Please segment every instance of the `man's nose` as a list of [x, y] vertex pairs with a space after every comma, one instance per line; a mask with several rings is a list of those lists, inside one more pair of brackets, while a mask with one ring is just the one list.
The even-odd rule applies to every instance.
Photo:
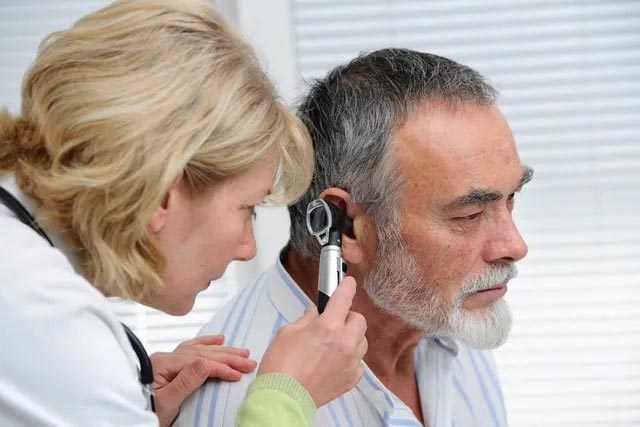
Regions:
[[510, 213], [505, 213], [504, 217], [496, 224], [497, 230], [494, 237], [490, 242], [487, 262], [515, 262], [524, 258], [528, 252], [528, 248], [513, 219]]

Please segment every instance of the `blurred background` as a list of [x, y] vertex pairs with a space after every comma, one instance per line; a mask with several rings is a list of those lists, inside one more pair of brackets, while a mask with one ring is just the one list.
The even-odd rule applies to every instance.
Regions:
[[[287, 103], [292, 106], [310, 81], [361, 52], [390, 46], [411, 48], [446, 56], [478, 69], [501, 92], [500, 105], [512, 127], [523, 162], [534, 167], [537, 175], [516, 201], [515, 217], [530, 249], [507, 296], [516, 319], [510, 340], [496, 352], [511, 426], [640, 426], [640, 215], [640, 28], [640, 0], [532, 0], [436, 1], [222, 0], [214, 2], [256, 48], [262, 63]], [[113, 301], [123, 320], [135, 329], [150, 351], [170, 351], [181, 341], [193, 337], [212, 314], [273, 261], [288, 238], [288, 217], [283, 208], [260, 208], [256, 225], [258, 256], [253, 262], [231, 265], [224, 277], [199, 296], [193, 313], [178, 319], [135, 304]], [[49, 32], [68, 27], [76, 19], [109, 3], [104, 0], [0, 0], [0, 103], [19, 113], [21, 78], [35, 54], [40, 40]]]

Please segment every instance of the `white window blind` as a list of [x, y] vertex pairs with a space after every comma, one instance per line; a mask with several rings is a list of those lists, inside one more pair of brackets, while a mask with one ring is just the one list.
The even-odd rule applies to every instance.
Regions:
[[496, 354], [505, 393], [511, 426], [640, 426], [640, 125], [640, 1], [514, 1], [500, 0], [440, 2], [436, 1], [340, 1], [294, 0], [293, 22], [296, 40], [296, 59], [302, 78], [307, 81], [356, 56], [360, 52], [386, 47], [407, 47], [446, 56], [480, 70], [502, 93], [500, 104], [512, 127], [522, 159], [537, 170], [534, 180], [517, 199], [515, 217], [531, 249], [507, 295], [515, 316], [512, 337]]
[[[0, 78], [0, 105], [6, 105], [15, 114], [20, 112], [20, 95], [22, 78], [28, 67], [35, 57], [39, 43], [49, 33], [67, 28], [77, 19], [110, 3], [106, 0], [0, 0]], [[189, 315], [182, 317], [174, 317], [138, 304], [112, 299], [114, 306], [123, 321], [129, 325], [143, 341], [149, 353], [157, 351], [171, 351], [180, 342], [194, 337], [201, 326], [209, 320], [215, 311], [235, 294], [238, 286], [247, 283], [250, 277], [254, 275], [255, 264], [234, 264], [228, 268], [224, 277], [198, 296], [194, 309]]]

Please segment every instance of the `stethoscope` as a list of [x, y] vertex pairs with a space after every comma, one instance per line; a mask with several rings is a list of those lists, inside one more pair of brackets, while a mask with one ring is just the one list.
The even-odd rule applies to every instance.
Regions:
[[[139, 374], [139, 380], [143, 386], [143, 390], [147, 401], [148, 409], [155, 413], [155, 397], [152, 389], [153, 377], [153, 370], [151, 361], [142, 343], [132, 331], [123, 323], [121, 323], [125, 331], [129, 341], [138, 359], [140, 367]], [[0, 202], [4, 204], [9, 210], [13, 212], [20, 221], [32, 229], [47, 241], [54, 248], [53, 243], [46, 233], [39, 225], [34, 218], [20, 202], [12, 195], [2, 187], [0, 185]]]

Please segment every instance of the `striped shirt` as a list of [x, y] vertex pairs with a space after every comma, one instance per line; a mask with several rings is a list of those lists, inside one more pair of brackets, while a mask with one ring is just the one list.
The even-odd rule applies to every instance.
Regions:
[[[424, 419], [429, 427], [490, 427], [507, 426], [506, 413], [502, 394], [491, 352], [470, 348], [460, 343], [441, 338], [427, 337], [420, 341], [415, 350], [415, 370]], [[215, 315], [213, 319], [201, 329], [200, 334], [225, 334], [226, 345], [250, 349], [252, 358], [259, 360], [280, 327], [296, 320], [311, 302], [296, 284], [279, 261], [267, 270]], [[409, 407], [384, 386], [363, 361], [364, 376], [355, 388], [317, 410], [315, 425], [320, 427], [347, 426], [421, 426]], [[233, 426], [236, 413], [256, 372], [254, 371], [235, 383], [212, 381], [207, 382], [186, 401], [174, 426], [191, 427]]]

